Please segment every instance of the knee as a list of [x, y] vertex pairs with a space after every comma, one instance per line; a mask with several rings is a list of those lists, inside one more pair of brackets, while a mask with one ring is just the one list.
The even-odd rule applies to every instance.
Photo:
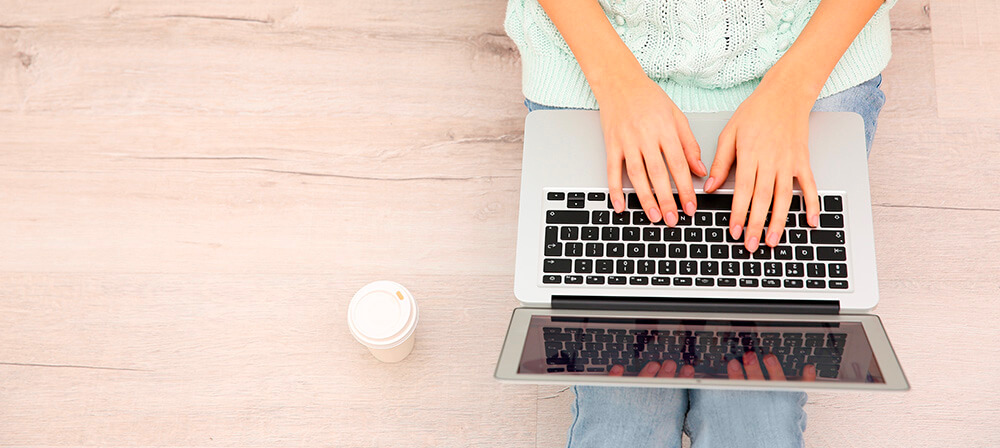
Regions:
[[804, 408], [807, 394], [799, 392], [732, 391], [692, 391], [691, 408], [688, 417], [688, 429], [695, 447], [708, 446], [759, 447], [795, 447], [802, 446], [804, 442], [803, 435], [806, 425], [806, 415]]

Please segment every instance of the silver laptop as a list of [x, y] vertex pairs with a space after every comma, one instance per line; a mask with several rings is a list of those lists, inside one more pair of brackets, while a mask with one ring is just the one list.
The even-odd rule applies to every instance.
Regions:
[[[908, 384], [878, 317], [867, 313], [879, 302], [863, 121], [856, 113], [814, 112], [810, 119], [810, 156], [822, 208], [818, 229], [807, 226], [801, 193], [796, 191], [779, 246], [750, 252], [727, 232], [735, 175], [711, 195], [698, 189], [705, 181], [695, 181], [698, 209], [693, 218], [683, 214], [675, 227], [648, 221], [626, 179], [626, 211], [615, 214], [607, 197], [606, 158], [598, 111], [532, 111], [526, 118], [514, 292], [524, 307], [515, 309], [494, 376], [511, 382], [716, 388], [907, 390]], [[706, 166], [711, 166], [718, 137], [730, 114], [687, 114]]]

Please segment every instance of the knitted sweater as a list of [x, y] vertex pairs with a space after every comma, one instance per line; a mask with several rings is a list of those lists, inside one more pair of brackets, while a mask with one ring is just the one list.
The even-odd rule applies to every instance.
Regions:
[[[735, 109], [752, 92], [768, 69], [778, 60], [795, 40], [817, 7], [820, 0], [598, 0], [612, 25], [635, 56], [648, 76], [660, 85], [681, 110], [692, 112], [708, 112]], [[521, 52], [523, 91], [526, 99], [549, 106], [596, 109], [598, 104], [580, 67], [565, 41], [536, 0], [509, 0], [504, 27]], [[888, 10], [896, 0], [888, 0], [862, 30], [836, 66], [821, 91], [820, 98], [848, 89], [876, 76], [886, 65], [890, 57], [891, 39]]]

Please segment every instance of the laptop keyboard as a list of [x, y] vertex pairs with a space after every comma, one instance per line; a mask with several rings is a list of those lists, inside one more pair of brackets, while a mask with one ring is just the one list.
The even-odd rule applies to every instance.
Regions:
[[[697, 211], [692, 218], [681, 212], [678, 224], [671, 228], [660, 222], [650, 224], [634, 192], [627, 192], [626, 210], [615, 214], [605, 191], [550, 190], [543, 193], [544, 219], [541, 284], [547, 286], [612, 287], [626, 285], [633, 287], [673, 287], [743, 289], [771, 288], [809, 291], [845, 290], [850, 288], [848, 268], [843, 194], [821, 192], [821, 211], [818, 228], [808, 227], [803, 202], [798, 194], [794, 196], [779, 244], [774, 249], [762, 244], [752, 254], [744, 246], [743, 237], [734, 240], [728, 230], [732, 193], [697, 194]], [[764, 227], [770, 222], [770, 213]]]
[[622, 365], [627, 373], [637, 373], [648, 362], [673, 360], [679, 365], [693, 365], [696, 374], [726, 376], [728, 362], [733, 359], [741, 360], [746, 353], [752, 352], [759, 357], [774, 353], [781, 364], [787, 377], [799, 377], [806, 365], [815, 365], [818, 378], [837, 378], [847, 338], [847, 333], [751, 332], [674, 330], [670, 331], [600, 328], [544, 327], [543, 332], [548, 373], [567, 372], [580, 372], [597, 373], [606, 372], [614, 365]]

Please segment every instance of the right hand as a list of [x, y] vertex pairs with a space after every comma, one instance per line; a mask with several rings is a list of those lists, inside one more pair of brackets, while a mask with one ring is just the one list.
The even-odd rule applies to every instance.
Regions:
[[622, 212], [626, 205], [622, 187], [622, 164], [624, 160], [627, 173], [645, 213], [651, 222], [659, 222], [662, 218], [668, 226], [674, 226], [678, 220], [678, 205], [674, 200], [669, 178], [673, 179], [684, 212], [691, 217], [695, 212], [697, 202], [692, 183], [691, 172], [699, 176], [707, 176], [707, 169], [701, 160], [700, 149], [690, 129], [687, 119], [663, 90], [643, 73], [630, 81], [618, 83], [611, 91], [605, 90], [599, 99], [600, 114], [607, 152], [607, 164], [610, 198], [616, 213]]

